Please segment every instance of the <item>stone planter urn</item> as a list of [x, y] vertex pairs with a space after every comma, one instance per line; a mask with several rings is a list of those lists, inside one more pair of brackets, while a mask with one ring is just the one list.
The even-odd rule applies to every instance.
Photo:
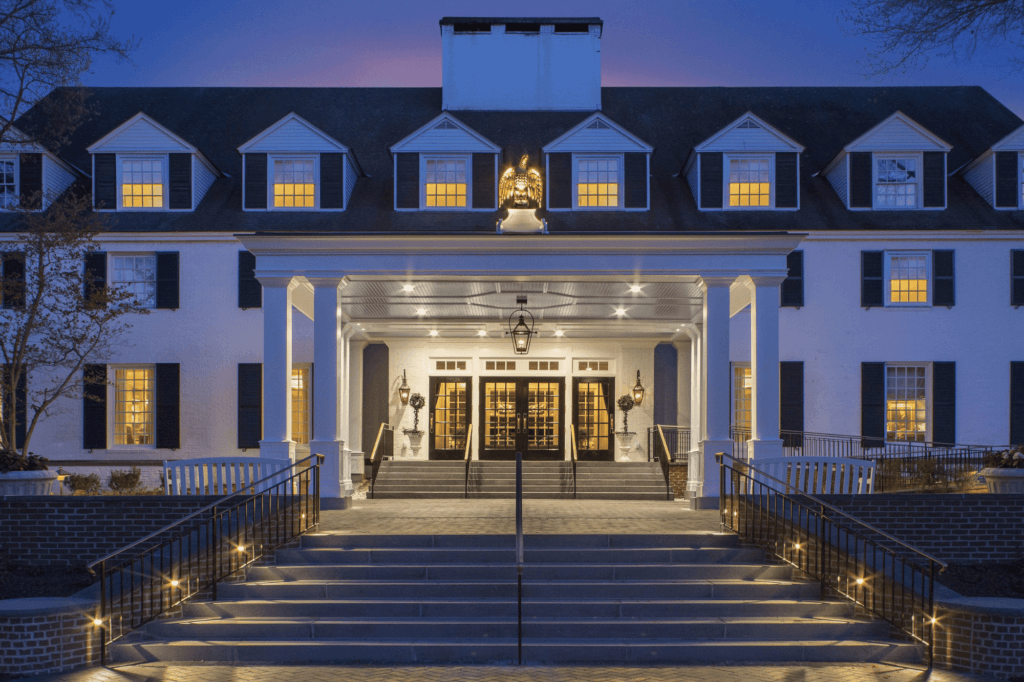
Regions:
[[623, 431], [615, 433], [620, 453], [620, 461], [630, 461], [630, 454], [637, 434], [634, 432]]
[[999, 494], [1024, 494], [1024, 469], [1018, 468], [986, 468], [981, 470], [980, 475], [984, 478], [988, 488], [988, 493]]
[[405, 429], [404, 432], [408, 439], [413, 458], [418, 458], [418, 454], [421, 448], [422, 440], [424, 432], [417, 430], [411, 430]]
[[7, 496], [16, 495], [20, 496], [39, 495], [52, 495], [54, 484], [58, 477], [57, 471], [42, 470], [34, 471], [17, 471], [5, 473], [0, 473], [0, 496]]

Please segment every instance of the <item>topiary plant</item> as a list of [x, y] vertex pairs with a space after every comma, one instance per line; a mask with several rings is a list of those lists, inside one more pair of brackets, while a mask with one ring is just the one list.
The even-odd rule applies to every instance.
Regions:
[[425, 406], [425, 399], [421, 394], [415, 393], [410, 396], [409, 405], [414, 409], [414, 427], [413, 431], [418, 431], [418, 418], [419, 410]]
[[628, 412], [635, 406], [635, 402], [631, 395], [627, 394], [622, 396], [618, 399], [617, 404], [623, 415], [623, 432], [628, 434]]

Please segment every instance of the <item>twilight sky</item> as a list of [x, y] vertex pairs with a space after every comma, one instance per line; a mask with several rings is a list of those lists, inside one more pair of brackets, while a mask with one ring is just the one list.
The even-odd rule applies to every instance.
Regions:
[[1024, 118], [1024, 73], [1008, 70], [1004, 50], [980, 51], [969, 63], [933, 58], [925, 68], [879, 80], [866, 77], [861, 62], [871, 46], [866, 40], [845, 35], [840, 12], [848, 3], [838, 0], [520, 0], [516, 2], [485, 0], [290, 0], [115, 0], [114, 33], [122, 38], [132, 33], [143, 41], [132, 66], [99, 59], [83, 82], [97, 86], [441, 86], [441, 54], [438, 21], [442, 16], [600, 16], [605, 23], [602, 45], [603, 85], [701, 86], [950, 85], [980, 85]]

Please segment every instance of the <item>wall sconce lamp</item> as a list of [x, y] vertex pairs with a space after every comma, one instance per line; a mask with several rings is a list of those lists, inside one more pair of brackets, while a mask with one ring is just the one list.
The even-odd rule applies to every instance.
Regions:
[[403, 379], [402, 384], [399, 388], [399, 396], [402, 404], [404, 405], [408, 404], [410, 397], [411, 390], [406, 380], [406, 373], [403, 369]]
[[637, 370], [637, 381], [632, 390], [632, 394], [633, 400], [636, 405], [641, 405], [645, 395], [645, 390], [641, 383], [640, 374], [640, 370]]

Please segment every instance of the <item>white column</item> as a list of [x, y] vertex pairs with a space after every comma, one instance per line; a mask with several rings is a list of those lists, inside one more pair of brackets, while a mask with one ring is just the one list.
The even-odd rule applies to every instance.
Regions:
[[362, 481], [364, 474], [364, 455], [362, 440], [362, 373], [363, 349], [367, 346], [367, 341], [350, 341], [350, 354], [348, 379], [349, 411], [349, 429], [346, 443], [353, 454], [350, 459], [352, 469], [351, 474], [353, 482]]
[[735, 277], [702, 277], [704, 299], [703, 313], [702, 368], [704, 388], [702, 413], [704, 425], [700, 450], [703, 456], [703, 485], [700, 495], [704, 497], [717, 498], [719, 494], [719, 467], [714, 458], [717, 452], [732, 453], [732, 440], [729, 433], [730, 417], [730, 341], [729, 336], [730, 314], [730, 287]]
[[690, 428], [692, 419], [691, 396], [691, 350], [692, 342], [688, 340], [679, 340], [672, 343], [677, 353], [677, 408], [674, 423], [679, 426]]
[[292, 360], [292, 293], [298, 284], [291, 278], [259, 278], [263, 288], [263, 315], [264, 337], [263, 366], [263, 438], [260, 442], [260, 457], [295, 460], [295, 444], [291, 438], [291, 382]]
[[341, 430], [345, 445], [343, 452], [342, 484], [347, 496], [351, 496], [353, 491], [351, 462], [349, 442], [351, 399], [351, 393], [348, 389], [351, 372], [351, 337], [356, 332], [350, 323], [343, 332], [341, 337], [342, 369], [342, 393]]
[[779, 436], [779, 321], [780, 287], [783, 277], [762, 277], [758, 276], [747, 283], [751, 291], [751, 316], [752, 437], [747, 448], [751, 458], [781, 457], [783, 453], [782, 442]]
[[343, 485], [343, 442], [340, 419], [341, 395], [342, 387], [340, 341], [343, 331], [343, 326], [339, 296], [340, 278], [309, 278], [314, 288], [314, 324], [313, 335], [314, 357], [313, 406], [313, 437], [310, 444], [311, 453], [324, 455], [325, 459], [321, 474], [321, 500], [329, 508], [343, 508], [345, 503], [341, 501], [346, 497]]
[[688, 459], [687, 490], [693, 497], [700, 497], [703, 484], [703, 454], [700, 449], [703, 431], [703, 356], [703, 326], [702, 324], [687, 332], [690, 338], [689, 355], [690, 380], [688, 387], [690, 399], [690, 442]]

